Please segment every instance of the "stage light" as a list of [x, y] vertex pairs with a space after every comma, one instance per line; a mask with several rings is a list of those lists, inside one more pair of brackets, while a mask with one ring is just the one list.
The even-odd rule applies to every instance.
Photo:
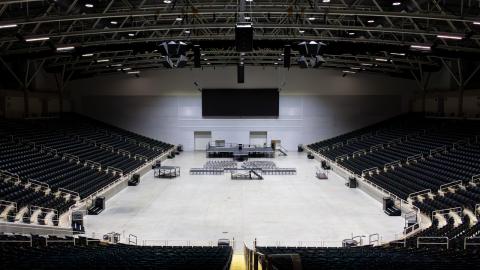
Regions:
[[369, 63], [361, 63], [362, 66], [373, 66], [373, 64]]
[[375, 58], [376, 61], [383, 62], [387, 62], [390, 60], [383, 58]]
[[314, 17], [309, 17], [308, 20], [313, 21], [317, 18]]
[[476, 22], [478, 21], [473, 22], [474, 25], [480, 25], [480, 21]]
[[111, 67], [120, 67], [124, 65], [121, 64], [112, 64]]
[[190, 34], [190, 30], [185, 30], [183, 31], [187, 34]]
[[89, 53], [85, 54], [82, 54], [82, 57], [92, 57], [93, 55], [93, 53]]
[[300, 29], [298, 30], [300, 34], [306, 33], [305, 32], [305, 30], [302, 30]]
[[390, 55], [403, 56], [407, 55], [405, 53], [401, 53], [391, 52]]
[[173, 1], [169, 0], [164, 0], [163, 3], [168, 4], [169, 4]]
[[85, 7], [89, 8], [93, 8], [94, 6], [94, 5], [90, 3], [86, 3], [88, 4], [85, 4]]
[[6, 25], [0, 25], [0, 29], [13, 28], [18, 27], [18, 25], [16, 24], [8, 24]]
[[321, 2], [326, 3], [330, 3], [330, 0], [324, 0]]
[[107, 62], [111, 61], [108, 59], [101, 59], [97, 60], [97, 63]]
[[252, 18], [248, 16], [245, 16], [244, 19], [246, 20], [250, 20]]
[[347, 33], [351, 36], [356, 35], [354, 34], [356, 33], [352, 32]]
[[437, 35], [437, 38], [444, 39], [460, 40], [461, 40], [465, 37], [453, 35]]
[[392, 5], [395, 6], [400, 6], [401, 4], [401, 2], [393, 2]]
[[38, 38], [29, 38], [24, 40], [27, 42], [32, 42], [41, 41], [45, 41], [51, 39], [48, 37], [40, 37]]
[[110, 24], [115, 25], [119, 24], [118, 23], [117, 21], [110, 21]]
[[128, 36], [133, 37], [136, 35], [133, 33], [129, 33]]
[[174, 20], [179, 21], [181, 21], [184, 20], [180, 17], [178, 17]]
[[370, 23], [372, 23], [376, 22], [372, 19], [371, 19], [366, 22]]

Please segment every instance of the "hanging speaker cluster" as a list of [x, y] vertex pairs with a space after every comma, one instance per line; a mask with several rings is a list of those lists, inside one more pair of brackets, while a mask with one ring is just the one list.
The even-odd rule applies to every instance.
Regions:
[[300, 56], [297, 60], [298, 63], [301, 68], [308, 68], [310, 67], [317, 68], [326, 62], [322, 55], [323, 53], [322, 48], [327, 45], [321, 42], [311, 41], [305, 41], [298, 44], [298, 49]]
[[188, 60], [186, 56], [186, 53], [188, 45], [185, 43], [180, 41], [180, 42], [171, 41], [169, 42], [164, 42], [159, 45], [159, 50], [162, 55], [162, 64], [167, 68], [181, 68], [187, 65]]
[[242, 23], [237, 23], [235, 29], [235, 39], [236, 51], [239, 52], [249, 52], [253, 50], [253, 27], [252, 23], [246, 22]]

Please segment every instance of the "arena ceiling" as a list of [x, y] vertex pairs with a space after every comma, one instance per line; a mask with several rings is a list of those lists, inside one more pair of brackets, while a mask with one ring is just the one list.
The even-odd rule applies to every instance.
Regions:
[[[476, 61], [480, 59], [480, 0], [294, 0], [284, 1], [262, 0], [26, 0], [0, 0], [0, 62], [18, 81], [29, 82], [15, 72], [19, 61], [27, 62], [27, 74], [36, 73], [29, 70], [30, 66], [62, 74], [65, 80], [130, 70], [156, 69], [163, 68], [162, 55], [158, 48], [160, 42], [179, 41], [187, 43], [190, 47], [197, 44], [201, 47], [201, 61], [204, 68], [229, 65], [237, 65], [241, 62], [249, 66], [283, 66], [283, 47], [288, 44], [293, 48], [292, 65], [296, 65], [299, 52], [295, 50], [295, 45], [303, 41], [320, 41], [326, 44], [323, 53], [326, 63], [320, 68], [384, 73], [395, 76], [405, 76], [419, 80], [425, 71], [438, 70], [443, 64], [452, 67], [450, 63], [454, 60]], [[254, 51], [241, 54], [235, 50], [235, 26], [236, 22], [252, 22], [254, 29]], [[190, 48], [187, 54], [189, 61], [186, 67], [193, 67], [193, 54]]]

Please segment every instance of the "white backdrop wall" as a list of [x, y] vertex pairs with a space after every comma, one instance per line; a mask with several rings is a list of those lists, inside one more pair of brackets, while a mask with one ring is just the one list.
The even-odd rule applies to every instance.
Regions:
[[[228, 142], [241, 143], [249, 143], [249, 131], [268, 131], [268, 140], [277, 139], [282, 141], [283, 146], [290, 150], [296, 149], [299, 143], [309, 143], [347, 132], [401, 113], [406, 111], [411, 93], [415, 86], [414, 82], [382, 76], [365, 75], [342, 77], [340, 72], [328, 70], [323, 71], [299, 70], [293, 69], [287, 72], [283, 69], [260, 69], [247, 68], [245, 85], [236, 84], [236, 69], [225, 69], [162, 71], [143, 72], [141, 78], [135, 79], [125, 76], [101, 77], [89, 80], [74, 81], [70, 85], [69, 90], [74, 101], [74, 110], [97, 119], [158, 139], [177, 144], [183, 144], [186, 150], [192, 150], [194, 145], [194, 131], [212, 131], [212, 139], [224, 139]], [[202, 87], [249, 88], [260, 87], [281, 88], [280, 103], [280, 116], [276, 119], [258, 119], [252, 118], [224, 119], [201, 118], [201, 95], [194, 85], [195, 80]]]

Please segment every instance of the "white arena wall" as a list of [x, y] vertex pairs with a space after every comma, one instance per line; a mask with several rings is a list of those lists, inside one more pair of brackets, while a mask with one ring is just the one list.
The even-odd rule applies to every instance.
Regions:
[[[382, 120], [395, 115], [408, 111], [410, 100], [416, 86], [413, 81], [368, 74], [359, 74], [342, 77], [341, 71], [329, 70], [313, 70], [262, 68], [246, 67], [246, 84], [236, 84], [236, 69], [230, 67], [219, 69], [203, 69], [162, 70], [142, 72], [141, 77], [135, 79], [125, 74], [74, 81], [70, 83], [67, 90], [73, 102], [73, 110], [91, 117], [158, 139], [177, 144], [183, 144], [186, 150], [192, 150], [194, 146], [194, 131], [212, 131], [212, 139], [224, 139], [228, 142], [241, 143], [249, 143], [249, 131], [268, 131], [268, 140], [279, 139], [284, 147], [290, 150], [296, 149], [298, 144], [312, 142], [338, 135]], [[219, 118], [201, 118], [201, 94], [193, 82], [197, 82], [200, 88], [280, 88], [280, 116], [275, 119], [243, 118], [239, 119]], [[248, 101], [236, 101], [248, 107]]]

